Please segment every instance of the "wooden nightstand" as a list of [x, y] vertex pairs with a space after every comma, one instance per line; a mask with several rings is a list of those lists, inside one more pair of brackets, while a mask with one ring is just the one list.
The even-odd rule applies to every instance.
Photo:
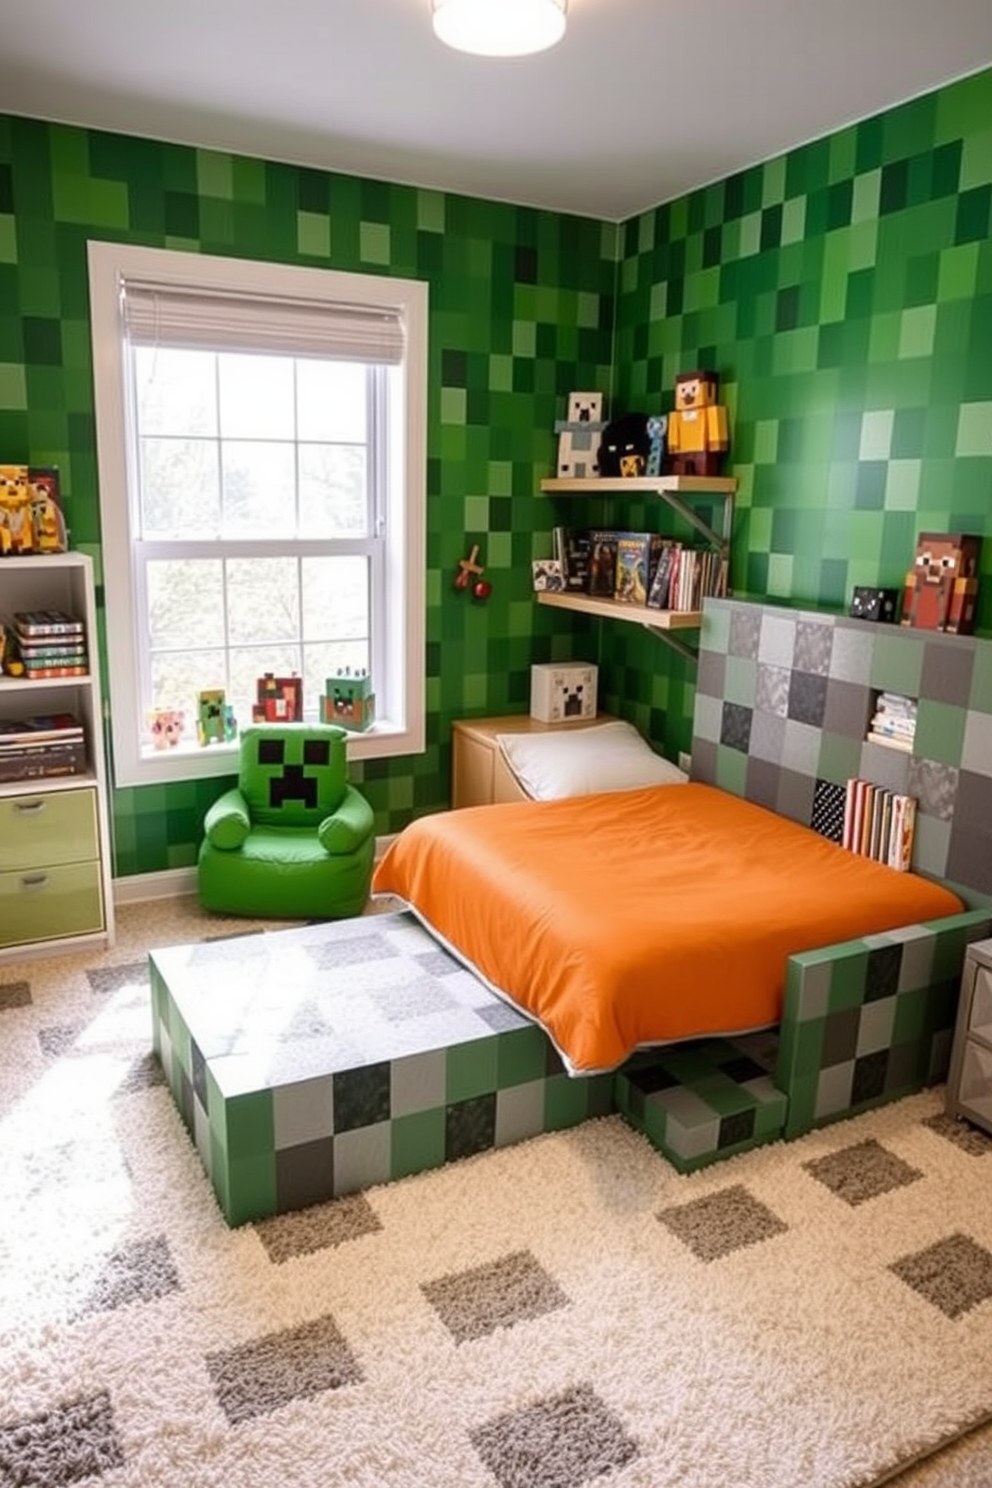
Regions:
[[452, 809], [528, 799], [507, 766], [496, 742], [499, 733], [540, 733], [573, 731], [612, 721], [611, 715], [600, 714], [594, 719], [558, 724], [549, 724], [524, 715], [454, 721], [452, 728], [453, 759], [452, 764]]
[[964, 1118], [992, 1133], [992, 938], [970, 944], [966, 952], [959, 1005], [946, 1092], [946, 1110], [948, 1115]]

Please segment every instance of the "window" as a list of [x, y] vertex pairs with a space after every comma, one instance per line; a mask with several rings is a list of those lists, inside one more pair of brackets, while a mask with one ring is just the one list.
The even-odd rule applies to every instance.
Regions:
[[[199, 693], [221, 689], [240, 727], [250, 723], [260, 677], [300, 678], [306, 719], [317, 720], [328, 677], [368, 673], [375, 692], [375, 724], [350, 741], [353, 758], [420, 752], [424, 747], [424, 573], [427, 290], [423, 283], [93, 242], [89, 251], [102, 537], [115, 781], [123, 786], [233, 772], [236, 742], [197, 742]], [[184, 714], [178, 745], [157, 748], [148, 720], [166, 709]]]

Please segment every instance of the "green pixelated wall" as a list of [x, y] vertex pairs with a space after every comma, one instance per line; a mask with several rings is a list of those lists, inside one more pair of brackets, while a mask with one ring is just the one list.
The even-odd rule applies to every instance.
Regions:
[[[627, 408], [670, 410], [676, 373], [696, 367], [716, 368], [731, 421], [730, 471], [740, 479], [730, 572], [735, 593], [841, 611], [856, 584], [901, 587], [921, 531], [968, 531], [992, 539], [992, 72], [987, 71], [639, 216], [623, 226], [618, 307], [617, 402]], [[599, 659], [617, 698], [631, 697], [643, 722], [665, 709], [665, 748], [689, 747], [691, 667], [657, 660], [664, 677], [652, 675], [651, 638], [614, 626]], [[978, 630], [992, 631], [992, 540], [984, 544]]]
[[[91, 237], [425, 279], [430, 286], [428, 478], [427, 751], [421, 756], [354, 764], [351, 774], [374, 806], [378, 834], [397, 831], [413, 815], [448, 804], [451, 718], [471, 713], [527, 711], [531, 661], [571, 657], [572, 640], [567, 620], [537, 611], [531, 596], [530, 561], [548, 551], [548, 505], [534, 500], [535, 482], [553, 469], [555, 423], [572, 388], [609, 386], [618, 229], [595, 221], [22, 119], [0, 117], [0, 459], [60, 465], [72, 545], [101, 558], [85, 242]], [[203, 813], [221, 786], [210, 781], [113, 791], [116, 876], [190, 866], [195, 861]], [[468, 603], [450, 582], [470, 542], [478, 542], [494, 591], [487, 605]]]
[[[731, 471], [741, 479], [730, 572], [736, 593], [843, 610], [853, 584], [900, 585], [920, 530], [970, 530], [992, 539], [992, 71], [985, 72], [615, 226], [607, 223], [33, 121], [0, 117], [0, 455], [62, 466], [74, 544], [101, 558], [84, 243], [90, 236], [427, 279], [431, 297], [428, 456], [428, 752], [420, 757], [368, 762], [354, 770], [384, 834], [447, 802], [452, 718], [527, 709], [531, 662], [576, 657], [600, 663], [601, 706], [632, 718], [670, 755], [690, 744], [694, 668], [644, 631], [536, 608], [530, 594], [530, 558], [549, 553], [549, 530], [570, 508], [534, 494], [555, 460], [554, 424], [572, 388], [616, 389], [612, 410], [669, 408], [675, 374], [693, 365], [716, 367], [731, 420]], [[192, 864], [203, 810], [218, 786], [209, 782], [113, 792], [117, 875]], [[495, 590], [487, 606], [471, 605], [450, 586], [456, 563], [477, 540]], [[992, 630], [992, 542], [985, 543], [979, 629]], [[633, 502], [616, 525], [655, 521], [651, 507]]]

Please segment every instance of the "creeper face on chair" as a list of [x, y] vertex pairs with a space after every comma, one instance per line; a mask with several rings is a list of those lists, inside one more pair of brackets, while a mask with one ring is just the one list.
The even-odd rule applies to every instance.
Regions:
[[244, 730], [242, 735], [240, 783], [254, 820], [272, 826], [314, 826], [337, 809], [345, 793], [347, 777], [345, 730], [333, 726], [263, 725]]

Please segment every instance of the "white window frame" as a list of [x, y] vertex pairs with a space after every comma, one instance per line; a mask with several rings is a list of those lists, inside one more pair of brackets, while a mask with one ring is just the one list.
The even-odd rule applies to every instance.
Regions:
[[390, 430], [385, 498], [385, 568], [379, 593], [373, 595], [373, 620], [381, 629], [374, 642], [374, 654], [390, 658], [383, 677], [374, 674], [377, 719], [371, 731], [349, 735], [349, 756], [357, 760], [425, 752], [426, 452], [427, 384], [427, 285], [421, 281], [244, 260], [90, 240], [88, 247], [97, 446], [114, 783], [123, 787], [226, 775], [237, 772], [237, 742], [150, 752], [144, 743], [130, 501], [125, 340], [121, 311], [121, 286], [129, 279], [283, 299], [382, 308], [401, 317], [406, 351], [399, 370], [399, 410]]

